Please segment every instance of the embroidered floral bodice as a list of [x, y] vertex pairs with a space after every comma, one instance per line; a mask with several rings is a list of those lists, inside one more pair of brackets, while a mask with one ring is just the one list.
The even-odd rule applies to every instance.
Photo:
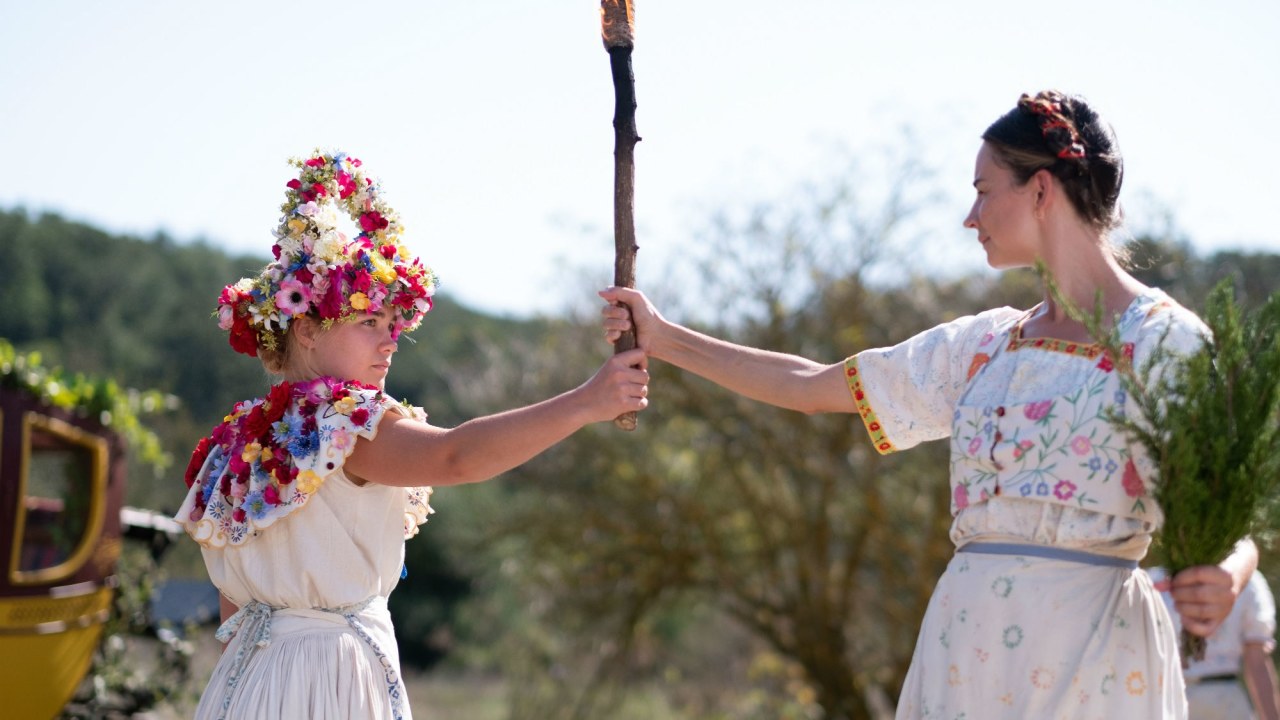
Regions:
[[376, 388], [321, 377], [305, 383], [275, 385], [267, 397], [240, 403], [195, 450], [187, 472], [188, 495], [176, 517], [201, 545], [212, 582], [237, 605], [255, 600], [279, 607], [338, 607], [389, 594], [401, 576], [404, 540], [415, 534], [431, 512], [429, 486], [404, 488], [351, 482], [342, 466], [360, 438], [374, 439], [384, 413], [389, 411], [425, 419], [420, 410], [397, 404]]
[[[1153, 465], [1109, 419], [1112, 411], [1124, 413], [1130, 404], [1111, 359], [1098, 345], [1043, 338], [1023, 338], [1022, 325], [1029, 313], [1003, 307], [941, 325], [893, 347], [866, 351], [846, 361], [846, 373], [859, 410], [879, 452], [893, 452], [933, 438], [950, 437], [952, 539], [959, 545], [977, 539], [1033, 542], [1140, 558], [1162, 516], [1152, 497]], [[1140, 367], [1163, 337], [1166, 349], [1182, 353], [1195, 347], [1205, 331], [1198, 319], [1157, 290], [1136, 298], [1117, 321], [1124, 352]]]

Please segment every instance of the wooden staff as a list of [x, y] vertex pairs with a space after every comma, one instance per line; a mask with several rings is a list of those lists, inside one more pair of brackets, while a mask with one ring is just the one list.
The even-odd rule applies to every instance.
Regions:
[[[638, 247], [636, 243], [633, 211], [634, 199], [634, 146], [641, 139], [637, 133], [635, 119], [636, 102], [634, 77], [631, 60], [634, 43], [634, 3], [629, 0], [601, 0], [602, 38], [609, 54], [615, 95], [615, 109], [613, 121], [615, 133], [614, 219], [615, 251], [614, 286], [632, 288], [635, 284], [635, 264]], [[615, 342], [615, 354], [632, 349], [637, 345], [634, 331], [627, 331]], [[615, 424], [626, 431], [634, 430], [637, 425], [636, 412], [629, 412], [616, 417]]]

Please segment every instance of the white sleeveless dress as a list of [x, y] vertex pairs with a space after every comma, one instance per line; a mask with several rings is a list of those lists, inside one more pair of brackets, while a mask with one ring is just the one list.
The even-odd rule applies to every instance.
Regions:
[[219, 638], [228, 643], [194, 715], [200, 720], [273, 718], [350, 719], [412, 718], [401, 680], [398, 650], [386, 600], [402, 576], [405, 538], [413, 535], [429, 513], [429, 489], [354, 484], [341, 469], [358, 437], [372, 438], [386, 410], [413, 414], [375, 389], [323, 380], [274, 392], [267, 398], [241, 404], [197, 451], [187, 475], [192, 487], [177, 517], [200, 544], [211, 581], [242, 610], [219, 630]]

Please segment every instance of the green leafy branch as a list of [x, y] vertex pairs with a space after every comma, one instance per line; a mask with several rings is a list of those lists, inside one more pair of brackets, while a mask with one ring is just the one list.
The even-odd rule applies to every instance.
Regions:
[[154, 390], [144, 391], [122, 388], [113, 380], [92, 378], [79, 374], [66, 374], [61, 369], [44, 367], [40, 352], [19, 353], [11, 343], [0, 337], [0, 386], [25, 391], [45, 403], [94, 420], [124, 437], [141, 461], [151, 466], [158, 474], [171, 464], [172, 458], [163, 449], [158, 437], [140, 421], [140, 416], [175, 409], [178, 398]]
[[[1088, 314], [1065, 298], [1042, 267], [1040, 271], [1053, 298], [1075, 319], [1081, 322], [1112, 358], [1124, 388], [1132, 399], [1137, 414], [1112, 413], [1111, 421], [1147, 453], [1159, 469], [1153, 495], [1165, 515], [1152, 552], [1172, 576], [1184, 568], [1222, 562], [1241, 539], [1251, 536], [1268, 539], [1275, 525], [1280, 476], [1280, 292], [1251, 313], [1236, 304], [1234, 288], [1229, 279], [1218, 284], [1208, 296], [1202, 316], [1211, 333], [1195, 352], [1179, 353], [1167, 348], [1168, 329], [1148, 358], [1138, 367], [1125, 355], [1115, 323], [1106, 321], [1100, 297]], [[1194, 656], [1202, 641], [1184, 634], [1184, 644]]]

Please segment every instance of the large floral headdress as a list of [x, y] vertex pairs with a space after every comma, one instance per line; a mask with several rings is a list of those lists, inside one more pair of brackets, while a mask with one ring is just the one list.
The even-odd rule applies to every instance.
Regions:
[[[378, 183], [361, 172], [362, 162], [343, 153], [328, 154], [317, 150], [310, 158], [289, 160], [300, 172], [289, 183], [273, 250], [274, 260], [255, 278], [244, 278], [224, 288], [219, 298], [219, 327], [230, 332], [230, 343], [236, 351], [255, 357], [259, 349], [278, 350], [291, 319], [311, 312], [327, 325], [390, 307], [396, 312], [395, 334], [415, 330], [430, 307], [438, 283], [434, 272], [410, 255], [401, 242], [402, 229], [397, 213], [380, 199]], [[361, 231], [351, 240], [337, 229], [338, 209], [342, 208]]]

